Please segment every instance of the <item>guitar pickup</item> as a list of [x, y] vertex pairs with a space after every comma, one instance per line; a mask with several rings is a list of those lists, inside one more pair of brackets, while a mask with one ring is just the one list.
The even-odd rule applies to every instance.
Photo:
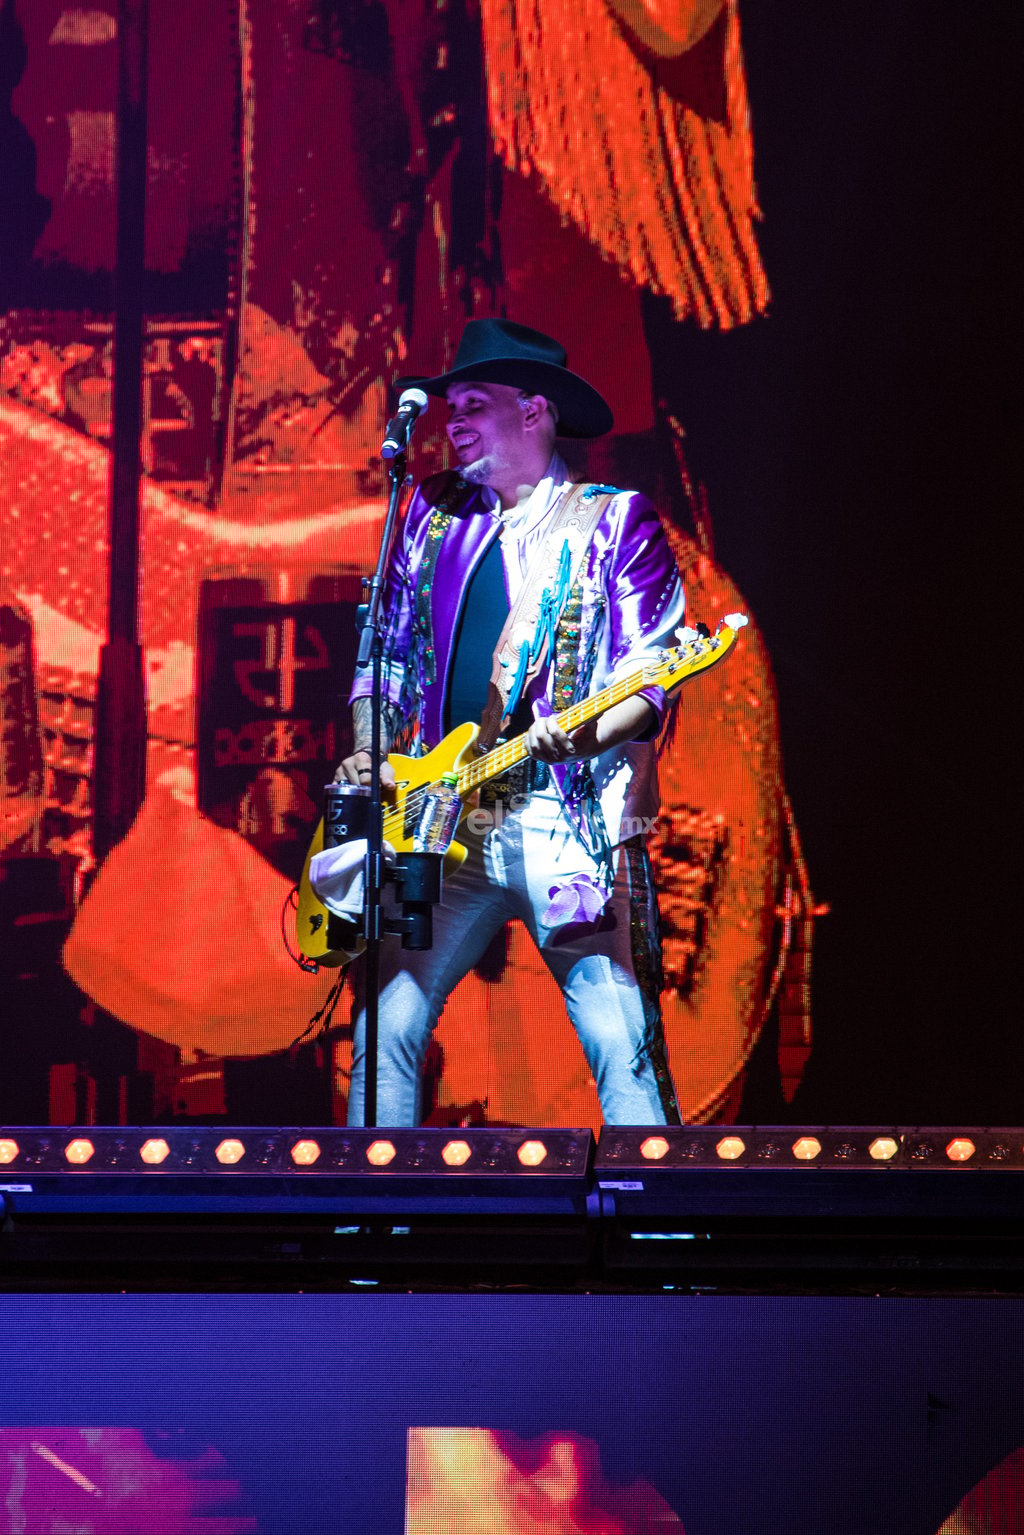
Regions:
[[412, 796], [407, 796], [403, 806], [403, 838], [407, 841], [411, 841], [415, 833], [419, 818], [421, 806], [418, 801], [414, 804], [410, 802]]

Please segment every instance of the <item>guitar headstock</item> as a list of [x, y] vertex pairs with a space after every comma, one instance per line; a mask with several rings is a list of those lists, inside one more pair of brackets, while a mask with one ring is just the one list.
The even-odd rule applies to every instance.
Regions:
[[739, 631], [748, 623], [747, 617], [739, 613], [731, 613], [723, 617], [712, 634], [703, 624], [697, 627], [682, 627], [676, 631], [678, 646], [660, 651], [657, 661], [648, 662], [644, 669], [645, 686], [658, 686], [670, 692], [689, 677], [713, 665], [726, 654], [735, 642]]

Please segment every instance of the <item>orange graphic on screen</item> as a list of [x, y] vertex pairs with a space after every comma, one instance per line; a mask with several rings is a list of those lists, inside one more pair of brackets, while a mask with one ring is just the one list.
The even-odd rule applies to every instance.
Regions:
[[[655, 425], [637, 287], [670, 296], [677, 315], [725, 329], [763, 312], [768, 295], [753, 232], [758, 206], [735, 0], [690, 0], [676, 8], [594, 0], [570, 17], [556, 0], [488, 0], [482, 9], [481, 59], [487, 104], [463, 82], [465, 100], [478, 102], [504, 170], [503, 206], [488, 213], [505, 267], [462, 271], [457, 298], [447, 263], [459, 230], [451, 179], [459, 133], [425, 111], [445, 70], [396, 47], [387, 76], [408, 117], [413, 171], [422, 148], [434, 157], [420, 222], [405, 239], [397, 212], [371, 205], [352, 125], [363, 43], [346, 35], [343, 67], [331, 63], [327, 22], [317, 40], [283, 4], [268, 8], [294, 44], [274, 89], [295, 116], [270, 111], [265, 96], [277, 33], [255, 14], [236, 37], [245, 205], [237, 232], [243, 269], [238, 311], [185, 321], [154, 315], [146, 351], [141, 625], [148, 707], [148, 795], [133, 828], [95, 873], [90, 845], [96, 680], [107, 615], [110, 331], [106, 321], [11, 332], [0, 351], [0, 515], [3, 519], [3, 834], [7, 857], [56, 859], [75, 919], [63, 958], [90, 1005], [182, 1056], [170, 1097], [197, 1112], [223, 1112], [222, 1058], [287, 1050], [325, 1000], [334, 975], [302, 973], [281, 941], [294, 857], [306, 844], [343, 738], [326, 702], [344, 691], [325, 614], [350, 634], [356, 578], [372, 568], [381, 515], [376, 448], [390, 381], [408, 350], [414, 313], [418, 355], [442, 361], [466, 313], [513, 311], [543, 325], [554, 302], [590, 371], [612, 374], [617, 418], [636, 436]], [[662, 807], [651, 843], [664, 924], [664, 1029], [683, 1118], [702, 1121], [735, 1113], [746, 1062], [776, 993], [782, 1001], [783, 1090], [791, 1098], [807, 1056], [810, 895], [782, 782], [775, 692], [767, 649], [752, 623], [729, 666], [687, 689], [661, 767]], [[431, 1123], [600, 1124], [596, 1091], [553, 981], [516, 926], [458, 989], [441, 1017], [431, 1058]], [[748, 605], [713, 557], [705, 519], [694, 538], [669, 528], [693, 620], [709, 623]], [[556, 124], [582, 91], [603, 125], [583, 143], [563, 141]], [[181, 79], [177, 109], [166, 81], [152, 132], [171, 145], [188, 95]], [[556, 83], [534, 33], [538, 25], [574, 51]], [[594, 341], [595, 304], [624, 340], [613, 367]], [[48, 67], [48, 35], [33, 22], [27, 86]], [[42, 143], [46, 82], [19, 104]], [[345, 1037], [336, 1045], [335, 1110], [343, 1113], [349, 1058]], [[165, 265], [181, 244], [172, 208], [158, 216]], [[64, 42], [99, 59], [113, 36], [78, 32]], [[93, 220], [113, 219], [110, 178], [94, 187]], [[102, 266], [107, 238], [84, 230], [81, 259]], [[427, 425], [416, 472], [435, 468], [437, 440]], [[49, 236], [77, 226], [57, 194]], [[342, 236], [352, 258], [343, 275], [324, 254]], [[56, 146], [49, 141], [39, 167], [56, 193]], [[184, 1080], [200, 1068], [212, 1085], [200, 1103]], [[204, 429], [225, 421], [224, 462]], [[302, 701], [314, 684], [322, 690], [320, 716]], [[292, 315], [270, 313], [282, 291], [291, 293]], [[82, 217], [80, 179], [68, 194]]]
[[2, 1528], [30, 1535], [73, 1531], [77, 1535], [167, 1535], [201, 1535], [204, 1530], [223, 1535], [256, 1535], [257, 1518], [236, 1511], [242, 1498], [241, 1484], [230, 1475], [224, 1458], [213, 1446], [178, 1445], [174, 1434], [144, 1434], [137, 1429], [118, 1427], [0, 1427], [0, 1507], [7, 1519]]
[[507, 166], [537, 179], [555, 206], [635, 283], [671, 298], [676, 315], [726, 329], [766, 310], [769, 292], [752, 227], [759, 215], [753, 179], [752, 144], [736, 0], [680, 0], [673, 4], [634, 0], [484, 0], [482, 15], [488, 62], [488, 99], [492, 132]]
[[937, 1531], [935, 1535], [1019, 1535], [1024, 1526], [1024, 1445], [1005, 1457], [967, 1493]]
[[603, 1477], [597, 1445], [576, 1434], [550, 1433], [532, 1441], [482, 1428], [414, 1428], [409, 1429], [407, 1447], [406, 1535], [560, 1535], [654, 1535], [671, 1530], [683, 1535], [682, 1522], [652, 1485], [640, 1480], [615, 1488]]

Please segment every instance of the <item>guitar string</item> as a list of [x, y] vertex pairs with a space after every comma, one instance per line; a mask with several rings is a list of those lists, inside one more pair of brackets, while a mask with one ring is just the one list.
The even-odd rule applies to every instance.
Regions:
[[[619, 683], [613, 684], [591, 699], [581, 701], [555, 717], [563, 728], [574, 729], [618, 702], [633, 695], [643, 686], [661, 685], [656, 681], [657, 673], [667, 669], [670, 677], [677, 668], [687, 668], [666, 691], [672, 691], [692, 673], [703, 669], [695, 663], [713, 661], [724, 644], [728, 649], [736, 635], [730, 633], [728, 640], [717, 633], [707, 638], [702, 638], [675, 652], [672, 661], [640, 668]], [[460, 770], [460, 779], [465, 772], [465, 781], [459, 785], [460, 792], [476, 787], [528, 756], [520, 744], [526, 737], [521, 735], [490, 752], [467, 768]], [[409, 815], [410, 803], [417, 812], [425, 795], [436, 790], [440, 785], [432, 784], [414, 791], [397, 807], [385, 811], [382, 818], [385, 837], [394, 823], [399, 822], [403, 830]], [[495, 758], [501, 758], [501, 767], [486, 767]]]
[[[610, 686], [592, 699], [580, 701], [556, 717], [562, 728], [573, 729], [636, 692], [642, 685], [654, 685], [647, 681], [646, 673], [653, 668], [642, 668]], [[457, 786], [461, 795], [478, 787], [529, 756], [523, 745], [525, 734], [520, 735], [494, 748], [483, 757], [459, 770], [460, 782]], [[411, 810], [418, 811], [425, 796], [440, 787], [437, 783], [422, 786], [407, 796], [401, 806], [385, 814], [385, 831], [396, 822], [406, 823]]]
[[[647, 672], [665, 672], [665, 662], [653, 667], [641, 668], [607, 688], [593, 698], [580, 701], [556, 717], [564, 728], [573, 729], [638, 691], [641, 686], [654, 684], [655, 678], [647, 678]], [[461, 795], [476, 788], [527, 757], [527, 753], [522, 745], [526, 735], [520, 735], [496, 748], [477, 761], [459, 770], [461, 781], [458, 786]], [[422, 786], [407, 796], [401, 806], [385, 813], [385, 830], [393, 829], [401, 821], [403, 829], [411, 813], [418, 813], [424, 797], [441, 787], [437, 782]], [[689, 663], [710, 660], [721, 647], [722, 640], [716, 635], [710, 643], [691, 647], [688, 655], [676, 657], [669, 665], [670, 673]], [[674, 686], [687, 679], [683, 676], [672, 679]]]
[[[647, 676], [648, 672], [663, 672], [666, 666], [643, 667], [603, 690], [593, 698], [579, 701], [556, 717], [560, 726], [567, 730], [575, 729], [619, 702], [633, 695], [646, 685], [656, 685]], [[529, 757], [523, 745], [525, 733], [493, 749], [478, 760], [458, 770], [460, 781], [457, 786], [460, 797]], [[441, 788], [439, 783], [431, 783], [409, 793], [399, 806], [384, 813], [384, 834], [402, 835], [411, 814], [419, 815], [425, 797]], [[713, 655], [721, 648], [721, 640], [715, 635], [710, 641], [690, 647], [689, 655], [676, 657], [669, 665], [670, 675], [677, 668]], [[676, 677], [674, 683], [684, 681], [686, 677]]]

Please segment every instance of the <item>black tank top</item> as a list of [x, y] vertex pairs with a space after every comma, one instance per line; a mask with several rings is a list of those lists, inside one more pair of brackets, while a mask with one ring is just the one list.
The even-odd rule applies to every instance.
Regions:
[[[449, 672], [445, 711], [445, 732], [467, 721], [479, 722], [486, 704], [494, 650], [510, 610], [505, 583], [500, 537], [495, 536], [468, 584], [458, 621]], [[532, 709], [522, 700], [504, 733], [512, 736], [526, 730], [532, 722]]]

